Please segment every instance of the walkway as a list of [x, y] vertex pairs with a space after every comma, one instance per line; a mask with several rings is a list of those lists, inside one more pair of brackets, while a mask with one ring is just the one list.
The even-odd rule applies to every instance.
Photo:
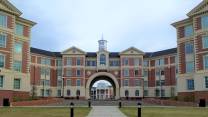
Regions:
[[127, 117], [117, 108], [119, 107], [113, 106], [94, 106], [91, 111], [87, 117]]

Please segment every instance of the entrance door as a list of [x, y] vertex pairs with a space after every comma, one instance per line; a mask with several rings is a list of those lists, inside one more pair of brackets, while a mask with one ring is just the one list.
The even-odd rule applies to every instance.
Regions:
[[3, 101], [3, 106], [10, 106], [10, 103], [8, 98], [4, 98]]

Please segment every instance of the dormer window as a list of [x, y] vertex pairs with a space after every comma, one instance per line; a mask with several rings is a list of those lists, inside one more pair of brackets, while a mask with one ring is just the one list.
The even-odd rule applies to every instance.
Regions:
[[106, 55], [105, 54], [101, 54], [100, 57], [100, 65], [106, 65]]

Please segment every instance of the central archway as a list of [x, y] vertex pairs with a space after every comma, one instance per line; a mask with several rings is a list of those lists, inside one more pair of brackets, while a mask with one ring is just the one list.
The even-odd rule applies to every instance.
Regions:
[[87, 99], [90, 99], [90, 91], [92, 86], [96, 81], [101, 80], [105, 80], [110, 82], [114, 88], [114, 95], [115, 99], [119, 99], [120, 98], [119, 93], [119, 85], [118, 81], [115, 76], [109, 73], [105, 72], [100, 72], [93, 74], [87, 81], [85, 90], [86, 89], [85, 93], [86, 92], [86, 94], [85, 94]]

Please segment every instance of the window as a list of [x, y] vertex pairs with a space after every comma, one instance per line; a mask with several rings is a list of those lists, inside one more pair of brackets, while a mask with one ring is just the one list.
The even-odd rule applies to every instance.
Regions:
[[207, 29], [208, 27], [208, 16], [202, 16], [201, 19], [201, 23], [202, 29]]
[[185, 43], [185, 52], [186, 54], [190, 54], [193, 53], [193, 43], [187, 42], [189, 43]]
[[7, 36], [6, 34], [0, 33], [0, 47], [2, 48], [6, 48]]
[[4, 77], [2, 76], [0, 76], [0, 88], [3, 88]]
[[80, 96], [80, 90], [77, 90], [76, 93], [77, 96]]
[[129, 97], [129, 91], [127, 90], [125, 90], [125, 97]]
[[66, 84], [67, 86], [71, 86], [71, 80], [67, 80]]
[[57, 85], [59, 87], [63, 86], [62, 85], [62, 80], [58, 80]]
[[119, 60], [111, 60], [110, 62], [110, 66], [119, 66]]
[[76, 81], [76, 86], [81, 86], [81, 81], [82, 80], [78, 79]]
[[77, 77], [80, 77], [81, 75], [81, 70], [79, 69], [77, 69], [76, 74], [77, 72]]
[[208, 55], [205, 55], [203, 58], [204, 69], [208, 69]]
[[148, 90], [144, 90], [144, 96], [148, 96]]
[[68, 77], [72, 76], [72, 70], [68, 68], [66, 70], [66, 76], [70, 76]]
[[51, 60], [48, 58], [41, 58], [41, 64], [45, 65], [49, 65], [50, 67], [51, 63]]
[[205, 79], [205, 88], [208, 88], [208, 76], [206, 76]]
[[17, 53], [22, 53], [22, 43], [18, 43], [16, 42], [14, 46], [14, 52]]
[[188, 25], [186, 26], [185, 27], [185, 37], [189, 37], [193, 35], [193, 26], [192, 25]]
[[22, 70], [22, 61], [14, 61], [14, 69], [13, 67], [14, 71], [16, 71], [21, 72]]
[[148, 67], [149, 65], [148, 61], [146, 60], [144, 60], [143, 65], [143, 66]]
[[81, 65], [81, 58], [77, 58], [76, 65], [79, 66]]
[[148, 87], [148, 81], [144, 81], [144, 87]]
[[162, 77], [164, 75], [165, 75], [164, 69], [163, 71], [162, 69], [160, 73]]
[[0, 14], [0, 25], [1, 27], [5, 27], [6, 29], [7, 25], [7, 16], [2, 14]]
[[165, 84], [165, 80], [157, 80], [156, 82], [156, 86], [164, 86]]
[[148, 77], [148, 71], [146, 70], [143, 71], [143, 76], [146, 77]]
[[20, 79], [14, 79], [14, 89], [20, 89]]
[[194, 80], [192, 79], [188, 79], [187, 82], [187, 89], [190, 90], [194, 90]]
[[57, 71], [57, 76], [62, 76], [62, 69], [58, 68]]
[[45, 80], [45, 86], [50, 86], [50, 80]]
[[186, 62], [186, 73], [190, 73], [194, 71], [194, 62]]
[[46, 96], [50, 96], [50, 90], [48, 88], [46, 91]]
[[124, 81], [124, 86], [129, 86], [129, 81], [130, 80], [126, 79]]
[[124, 76], [127, 77], [129, 76], [129, 69], [125, 68], [127, 69], [124, 69]]
[[5, 56], [1, 54], [0, 55], [0, 68], [4, 68], [5, 64]]
[[66, 59], [66, 65], [67, 65], [71, 66], [72, 64], [72, 58], [68, 57]]
[[134, 74], [135, 76], [139, 76], [139, 70], [137, 68], [135, 71], [134, 69]]
[[128, 58], [124, 58], [124, 66], [128, 66], [129, 62]]
[[203, 47], [204, 49], [208, 48], [208, 36], [204, 36], [202, 39]]
[[56, 66], [62, 66], [62, 61], [63, 60], [60, 59], [56, 60]]
[[136, 58], [134, 60], [134, 66], [139, 66], [140, 62], [140, 59]]
[[164, 65], [164, 59], [162, 57], [161, 59], [157, 59], [155, 63], [155, 66], [160, 66]]
[[165, 90], [163, 88], [161, 91], [161, 96], [164, 97], [165, 95]]
[[41, 67], [41, 75], [45, 75], [50, 76], [50, 68]]
[[139, 96], [139, 90], [136, 90], [135, 92], [135, 96]]
[[61, 90], [57, 90], [57, 96], [60, 97], [61, 95]]
[[106, 56], [103, 54], [101, 54], [100, 57], [100, 65], [106, 65]]
[[141, 81], [137, 79], [136, 81], [135, 79], [135, 86], [141, 86]]
[[70, 96], [71, 95], [71, 91], [69, 90], [67, 90], [67, 96]]
[[16, 34], [20, 36], [24, 36], [23, 35], [24, 26], [20, 24], [16, 24]]
[[88, 60], [86, 63], [86, 66], [96, 66], [96, 61], [92, 60]]
[[155, 94], [158, 98], [160, 95], [160, 90], [158, 89], [155, 90]]

